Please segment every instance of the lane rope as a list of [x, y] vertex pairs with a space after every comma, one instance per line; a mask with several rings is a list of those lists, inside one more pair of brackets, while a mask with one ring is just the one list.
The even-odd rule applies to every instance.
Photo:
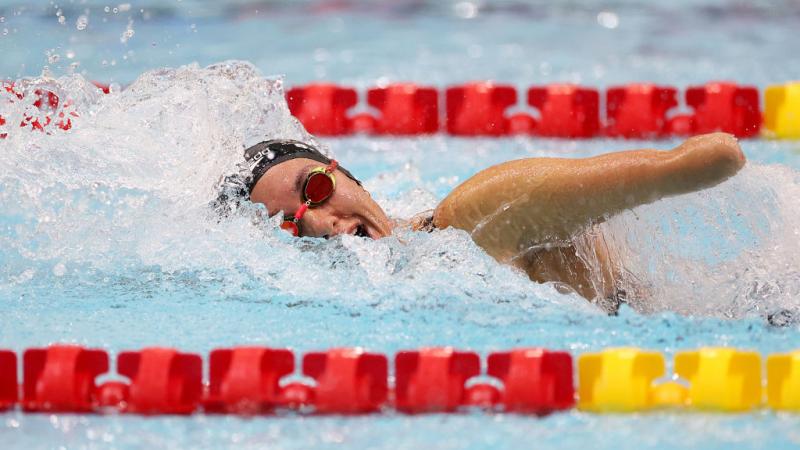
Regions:
[[[289, 410], [313, 414], [364, 414], [392, 410], [408, 414], [457, 412], [476, 408], [501, 413], [546, 414], [575, 408], [589, 412], [632, 412], [665, 409], [741, 412], [767, 407], [777, 411], [800, 411], [800, 351], [768, 355], [764, 372], [759, 353], [731, 348], [704, 348], [675, 353], [673, 374], [667, 374], [663, 354], [636, 348], [614, 348], [578, 355], [575, 374], [572, 354], [533, 347], [493, 352], [484, 359], [478, 353], [441, 346], [396, 352], [391, 362], [386, 355], [357, 348], [339, 348], [296, 355], [291, 350], [252, 346], [214, 349], [205, 362], [201, 355], [168, 348], [154, 347], [118, 353], [113, 372], [106, 350], [58, 344], [43, 348], [25, 349], [20, 365], [13, 351], [0, 350], [0, 410], [20, 409], [25, 412], [113, 413], [154, 415], [169, 414], [267, 414]], [[23, 377], [18, 381], [18, 365]]]
[[[361, 99], [355, 88], [329, 83], [316, 83], [291, 88], [285, 93], [289, 108], [311, 134], [325, 136], [345, 136], [359, 133], [380, 136], [409, 136], [439, 133], [467, 137], [492, 136], [531, 136], [553, 138], [585, 139], [603, 137], [634, 139], [659, 139], [722, 131], [744, 138], [800, 139], [800, 81], [770, 86], [764, 92], [764, 107], [762, 112], [760, 91], [755, 87], [728, 82], [711, 82], [685, 89], [681, 104], [678, 88], [647, 83], [640, 83], [611, 87], [602, 92], [598, 89], [571, 84], [553, 84], [529, 87], [526, 92], [518, 92], [514, 86], [487, 81], [480, 81], [448, 87], [442, 92], [433, 87], [409, 83], [398, 83], [368, 89]], [[19, 127], [50, 133], [57, 130], [68, 131], [78, 116], [69, 99], [61, 103], [58, 94], [39, 86], [27, 95], [37, 96], [34, 105], [41, 114], [25, 116]], [[22, 101], [26, 95], [13, 82], [2, 82], [6, 104]], [[0, 115], [0, 138], [6, 137], [10, 131], [7, 120]], [[110, 91], [108, 85], [94, 82], [107, 95]]]

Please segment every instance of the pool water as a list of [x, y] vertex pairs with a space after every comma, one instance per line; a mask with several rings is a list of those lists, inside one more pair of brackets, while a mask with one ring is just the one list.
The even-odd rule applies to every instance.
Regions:
[[[721, 78], [763, 87], [797, 77], [800, 61], [791, 54], [800, 8], [796, 3], [687, 0], [658, 6], [649, 2], [426, 2], [394, 2], [133, 2], [117, 6], [93, 1], [49, 3], [0, 2], [0, 78], [18, 79], [30, 90], [43, 85], [73, 100], [76, 117], [69, 132], [36, 133], [5, 126], [9, 138], [0, 141], [0, 348], [18, 350], [62, 341], [103, 348], [112, 353], [159, 344], [205, 354], [215, 347], [248, 344], [291, 347], [298, 352], [359, 345], [383, 353], [432, 345], [449, 345], [482, 353], [522, 346], [539, 346], [579, 353], [620, 345], [657, 349], [670, 359], [676, 350], [724, 344], [772, 354], [800, 347], [800, 276], [800, 215], [795, 207], [800, 194], [800, 142], [755, 140], [741, 141], [749, 162], [740, 174], [712, 189], [656, 202], [616, 216], [599, 228], [631, 249], [625, 265], [647, 285], [652, 298], [611, 318], [578, 296], [560, 293], [492, 260], [461, 231], [442, 230], [429, 234], [399, 230], [393, 237], [374, 242], [346, 235], [327, 241], [289, 238], [255, 205], [222, 220], [208, 210], [220, 176], [233, 170], [245, 141], [274, 136], [306, 138], [282, 101], [285, 87], [323, 79], [361, 88], [391, 81], [412, 81], [440, 87], [477, 79], [494, 79], [522, 87], [565, 80], [602, 88], [623, 82], [650, 81], [682, 87]], [[800, 444], [799, 418], [767, 411], [736, 415], [658, 413], [603, 416], [574, 411], [542, 417], [471, 412], [453, 415], [338, 417], [157, 417], [0, 414], [0, 440], [5, 448], [263, 447], [474, 448], [563, 447], [567, 448], [790, 447]], [[404, 218], [435, 206], [451, 189], [481, 169], [506, 160], [535, 156], [585, 157], [623, 148], [670, 148], [680, 141], [552, 140], [526, 138], [464, 139], [440, 135], [408, 138], [347, 137], [318, 139], [361, 179], [390, 216]], [[12, 123], [32, 111], [31, 101], [7, 103], [1, 93], [0, 112]], [[101, 95], [87, 80], [115, 82], [113, 94]], [[789, 317], [784, 326], [771, 325], [766, 318], [776, 313]]]

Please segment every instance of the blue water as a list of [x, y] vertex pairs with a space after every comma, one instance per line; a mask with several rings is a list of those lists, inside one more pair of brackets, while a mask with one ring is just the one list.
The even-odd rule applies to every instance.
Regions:
[[[742, 141], [749, 164], [738, 176], [708, 191], [664, 200], [621, 214], [601, 226], [606, 235], [632, 249], [624, 258], [633, 275], [647, 282], [651, 299], [610, 318], [578, 296], [562, 294], [490, 259], [463, 232], [446, 230], [428, 234], [403, 231], [378, 243], [348, 236], [327, 241], [288, 239], [256, 207], [221, 222], [207, 211], [217, 179], [235, 165], [243, 142], [262, 136], [304, 137], [282, 102], [282, 88], [322, 78], [364, 88], [380, 81], [411, 80], [440, 87], [475, 79], [496, 79], [522, 87], [552, 81], [573, 81], [599, 87], [644, 79], [679, 86], [725, 78], [761, 86], [798, 77], [800, 61], [791, 54], [800, 12], [796, 2], [739, 2], [699, 0], [657, 5], [646, 2], [393, 2], [388, 5], [377, 2], [131, 2], [129, 7], [92, 1], [51, 3], [0, 2], [0, 78], [31, 78], [21, 86], [45, 85], [72, 99], [79, 117], [70, 132], [32, 133], [6, 127], [10, 134], [0, 145], [0, 347], [17, 350], [57, 342], [78, 343], [117, 351], [164, 344], [203, 353], [221, 345], [254, 344], [291, 347], [299, 352], [352, 344], [387, 353], [426, 345], [451, 345], [480, 352], [537, 345], [579, 353], [619, 345], [641, 346], [666, 353], [707, 345], [730, 345], [771, 353], [800, 347], [799, 325], [770, 326], [764, 318], [774, 311], [800, 312], [800, 247], [796, 201], [800, 196], [800, 142]], [[415, 416], [238, 418], [232, 417], [158, 418], [1, 414], [0, 439], [4, 448], [165, 447], [517, 448], [530, 446], [575, 448], [790, 447], [800, 443], [797, 417], [764, 411], [745, 415], [655, 414], [607, 416], [570, 412], [544, 418], [481, 414]], [[530, 156], [584, 157], [618, 149], [674, 147], [679, 141], [459, 139], [442, 135], [417, 138], [352, 137], [320, 140], [359, 177], [392, 217], [405, 218], [436, 205], [454, 186], [490, 164]], [[86, 80], [114, 82], [128, 89], [102, 97]], [[0, 99], [0, 114], [20, 118], [30, 107]]]

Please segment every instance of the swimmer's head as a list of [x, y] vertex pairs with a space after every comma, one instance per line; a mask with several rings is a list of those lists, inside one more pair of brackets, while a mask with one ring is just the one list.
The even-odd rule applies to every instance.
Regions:
[[[245, 150], [245, 158], [251, 174], [247, 181], [247, 188], [251, 201], [267, 206], [270, 216], [282, 211], [285, 218], [291, 218], [299, 211], [304, 203], [304, 184], [312, 171], [321, 167], [330, 167], [331, 160], [314, 147], [298, 141], [286, 140], [272, 140], [259, 143]], [[375, 239], [387, 236], [391, 233], [391, 221], [354, 176], [339, 165], [330, 172], [336, 183], [331, 195], [318, 204], [314, 204], [304, 212], [298, 223], [301, 236], [330, 237], [340, 234], [352, 234], [370, 237]]]

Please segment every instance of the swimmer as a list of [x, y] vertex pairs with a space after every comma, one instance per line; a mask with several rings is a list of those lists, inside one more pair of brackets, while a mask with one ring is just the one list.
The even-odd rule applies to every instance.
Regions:
[[[432, 212], [420, 214], [407, 223], [415, 230], [426, 231], [451, 227], [465, 230], [479, 246], [499, 262], [521, 269], [535, 282], [553, 282], [567, 287], [612, 313], [627, 296], [618, 281], [622, 271], [602, 235], [592, 232], [594, 226], [623, 211], [670, 196], [693, 192], [716, 185], [737, 173], [746, 162], [735, 137], [722, 132], [690, 138], [672, 150], [662, 151], [652, 149], [616, 152], [583, 159], [555, 158], [530, 158], [511, 161], [487, 168], [460, 184]], [[263, 203], [271, 216], [283, 211], [284, 221], [281, 227], [297, 236], [328, 237], [349, 234], [377, 239], [388, 236], [403, 222], [391, 220], [351, 173], [310, 145], [295, 141], [273, 140], [256, 144], [245, 151], [248, 173], [240, 184], [241, 193], [255, 203]], [[591, 255], [578, 251], [575, 243], [581, 239], [592, 241]]]

